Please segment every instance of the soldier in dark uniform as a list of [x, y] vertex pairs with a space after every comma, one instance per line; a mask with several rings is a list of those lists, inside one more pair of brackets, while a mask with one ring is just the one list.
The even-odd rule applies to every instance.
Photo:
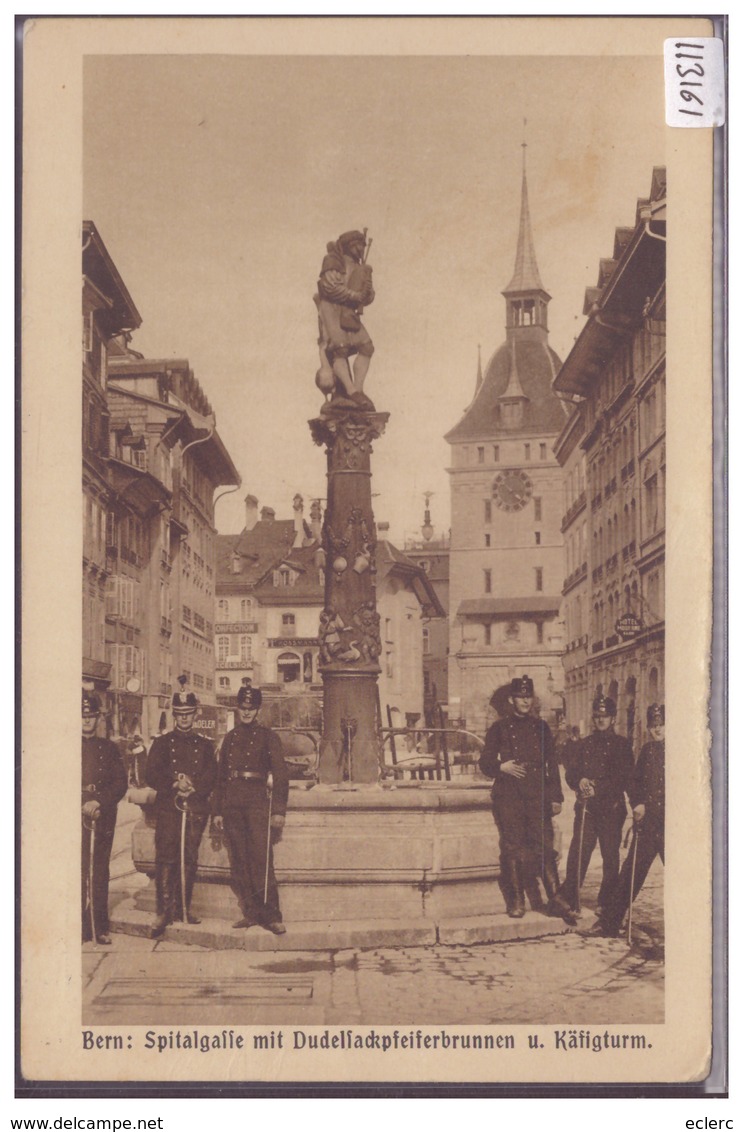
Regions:
[[286, 931], [280, 910], [271, 847], [282, 835], [288, 798], [289, 782], [280, 739], [275, 732], [257, 723], [257, 714], [262, 701], [261, 691], [246, 681], [238, 691], [237, 726], [225, 736], [220, 751], [217, 789], [213, 806], [216, 827], [223, 825], [229, 853], [233, 886], [239, 902], [243, 917], [232, 926], [244, 929], [258, 924], [279, 936]]
[[155, 738], [150, 749], [146, 770], [146, 783], [157, 791], [154, 807], [156, 818], [155, 844], [157, 916], [151, 932], [151, 938], [158, 938], [174, 920], [183, 918], [184, 899], [181, 889], [181, 846], [183, 823], [185, 819], [185, 905], [187, 922], [193, 924], [201, 921], [189, 911], [196, 874], [199, 846], [208, 819], [210, 798], [216, 779], [216, 762], [212, 743], [192, 728], [198, 703], [194, 693], [185, 691], [186, 677], [180, 676], [181, 691], [174, 693], [172, 707], [175, 725], [172, 731]]
[[[108, 899], [110, 858], [115, 829], [118, 803], [126, 793], [127, 778], [119, 750], [113, 742], [95, 735], [101, 709], [100, 699], [93, 691], [83, 690], [82, 697], [82, 816], [83, 824], [81, 886], [82, 908], [82, 941], [92, 940], [94, 933], [97, 944], [110, 945]], [[91, 840], [93, 844], [92, 879], [90, 855]]]
[[513, 711], [511, 715], [494, 723], [488, 731], [479, 765], [483, 773], [494, 779], [492, 791], [493, 813], [501, 837], [501, 861], [507, 872], [507, 912], [518, 919], [524, 915], [524, 888], [534, 876], [542, 879], [549, 900], [548, 913], [561, 916], [567, 923], [575, 923], [575, 918], [558, 895], [559, 881], [553, 844], [552, 817], [561, 811], [563, 796], [551, 732], [545, 722], [531, 714], [534, 696], [533, 681], [527, 676], [512, 679], [509, 698]]
[[614, 731], [617, 704], [610, 698], [599, 695], [594, 699], [592, 711], [594, 730], [578, 747], [566, 770], [567, 785], [576, 792], [574, 828], [567, 863], [565, 880], [559, 893], [571, 909], [577, 908], [579, 880], [582, 885], [591, 858], [598, 841], [603, 863], [603, 875], [598, 897], [598, 907], [602, 908], [608, 893], [616, 882], [619, 874], [619, 853], [623, 826], [627, 815], [626, 795], [629, 791], [634, 766], [631, 746], [628, 740]]
[[633, 851], [626, 858], [617, 882], [608, 895], [600, 917], [590, 934], [617, 935], [630, 904], [640, 891], [656, 855], [664, 862], [665, 782], [664, 705], [653, 704], [647, 710], [647, 721], [651, 740], [642, 747], [634, 773], [629, 793], [633, 814], [637, 844], [634, 866], [634, 886], [632, 885]]

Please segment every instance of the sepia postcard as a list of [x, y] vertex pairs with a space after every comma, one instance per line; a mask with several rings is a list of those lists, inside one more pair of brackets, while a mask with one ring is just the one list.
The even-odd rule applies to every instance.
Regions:
[[[562, 1088], [724, 1088], [723, 862], [712, 851], [723, 843], [722, 692], [713, 662], [713, 405], [723, 386], [713, 326], [721, 319], [723, 150], [725, 52], [713, 19], [651, 16], [438, 18], [29, 17], [22, 26], [22, 719], [18, 1095], [195, 1090], [379, 1085]], [[78, 703], [82, 703], [82, 796], [78, 789]]]

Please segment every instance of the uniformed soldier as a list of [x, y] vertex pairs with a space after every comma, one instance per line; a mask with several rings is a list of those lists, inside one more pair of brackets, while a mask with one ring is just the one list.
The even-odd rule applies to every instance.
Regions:
[[[83, 688], [82, 697], [82, 819], [83, 823], [81, 885], [82, 907], [82, 937], [85, 942], [94, 938], [98, 944], [110, 945], [108, 899], [110, 858], [115, 829], [118, 803], [127, 791], [127, 778], [119, 750], [111, 740], [97, 737], [95, 733], [101, 712], [101, 699], [92, 691]], [[91, 843], [93, 847], [91, 870]]]
[[558, 895], [559, 881], [553, 844], [552, 817], [561, 811], [563, 796], [551, 732], [546, 723], [531, 713], [534, 699], [533, 681], [525, 675], [511, 681], [509, 701], [513, 710], [511, 715], [494, 723], [488, 731], [479, 765], [483, 773], [494, 779], [492, 791], [493, 813], [501, 838], [501, 861], [507, 872], [507, 911], [510, 916], [520, 918], [525, 914], [524, 889], [534, 875], [542, 879], [549, 900], [548, 913], [561, 916], [567, 923], [575, 923], [575, 918]]
[[[189, 911], [197, 867], [199, 846], [208, 818], [210, 797], [216, 781], [216, 761], [212, 742], [193, 729], [198, 702], [194, 693], [185, 691], [186, 677], [182, 676], [177, 679], [182, 689], [173, 695], [172, 709], [175, 725], [173, 730], [154, 739], [148, 757], [145, 777], [148, 785], [158, 791], [154, 806], [156, 818], [155, 844], [157, 916], [151, 931], [151, 938], [158, 938], [174, 920], [183, 919], [184, 902], [181, 884], [181, 865], [185, 873], [185, 911], [187, 923], [195, 924], [201, 921]], [[185, 821], [184, 861], [181, 861], [183, 826]]]
[[225, 736], [220, 751], [217, 789], [214, 800], [215, 826], [223, 825], [229, 854], [233, 884], [243, 917], [232, 926], [242, 928], [259, 925], [279, 936], [286, 932], [279, 906], [278, 893], [273, 865], [272, 845], [281, 838], [288, 799], [289, 780], [279, 737], [274, 731], [257, 723], [257, 714], [262, 702], [262, 692], [246, 680], [239, 690], [237, 700], [237, 726]]
[[567, 863], [565, 880], [559, 893], [573, 911], [577, 907], [579, 886], [583, 881], [597, 842], [600, 848], [603, 866], [602, 880], [598, 895], [598, 908], [602, 908], [608, 893], [616, 882], [619, 874], [619, 853], [624, 822], [627, 816], [626, 796], [629, 792], [634, 765], [631, 745], [627, 739], [615, 732], [616, 704], [611, 698], [599, 694], [594, 700], [592, 708], [594, 732], [579, 744], [566, 770], [567, 785], [576, 792], [574, 827]]
[[632, 882], [634, 851], [630, 851], [623, 865], [617, 882], [608, 895], [599, 919], [591, 930], [591, 934], [617, 935], [630, 903], [637, 897], [656, 855], [664, 862], [665, 794], [665, 753], [664, 732], [665, 718], [664, 705], [654, 704], [647, 709], [647, 723], [651, 740], [642, 747], [634, 772], [629, 793], [635, 826], [636, 854], [634, 861], [634, 886]]

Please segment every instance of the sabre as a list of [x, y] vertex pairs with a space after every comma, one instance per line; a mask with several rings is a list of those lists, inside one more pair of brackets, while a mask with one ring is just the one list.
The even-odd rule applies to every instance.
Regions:
[[576, 911], [581, 912], [581, 905], [580, 894], [582, 879], [582, 857], [586, 811], [586, 799], [581, 802], [582, 809], [579, 833], [579, 840], [577, 866], [576, 895]]
[[266, 862], [264, 886], [264, 894], [263, 901], [265, 906], [267, 903], [269, 870], [271, 835], [272, 799], [273, 778], [270, 772], [267, 777], [267, 788], [269, 804], [268, 809], [267, 837], [266, 842]]
[[182, 813], [180, 848], [180, 861], [181, 895], [183, 922], [188, 923], [186, 905], [186, 874], [185, 859], [186, 831], [187, 817], [186, 800], [182, 799], [180, 795], [176, 795], [174, 802], [176, 809]]
[[94, 907], [94, 862], [95, 840], [95, 818], [89, 818], [89, 825], [84, 817], [84, 824], [90, 833], [89, 844], [88, 892], [90, 921], [91, 921], [92, 941], [96, 942], [97, 938]]
[[627, 932], [627, 940], [628, 946], [631, 946], [632, 940], [632, 913], [634, 898], [634, 890], [637, 850], [640, 831], [639, 826], [635, 826], [633, 840], [630, 891]]

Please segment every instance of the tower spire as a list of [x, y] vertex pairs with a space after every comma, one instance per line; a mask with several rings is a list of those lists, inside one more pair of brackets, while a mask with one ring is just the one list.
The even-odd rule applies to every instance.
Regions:
[[[528, 198], [526, 155], [527, 144], [525, 139], [521, 144], [522, 150], [522, 181], [520, 221], [515, 264], [513, 276], [504, 293], [544, 290], [539, 273], [533, 241]], [[523, 125], [526, 126], [526, 118]]]

